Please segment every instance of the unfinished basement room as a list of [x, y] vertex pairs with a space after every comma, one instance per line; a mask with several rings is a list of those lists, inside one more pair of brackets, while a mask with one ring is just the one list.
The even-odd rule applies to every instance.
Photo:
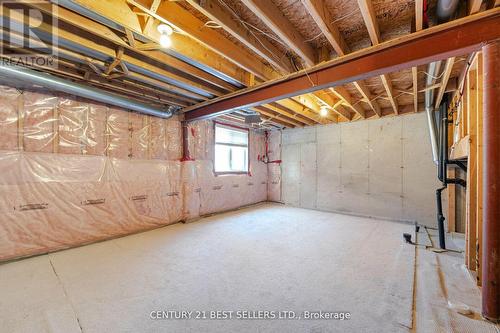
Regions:
[[0, 333], [243, 332], [335, 332], [500, 333], [500, 0], [0, 0]]

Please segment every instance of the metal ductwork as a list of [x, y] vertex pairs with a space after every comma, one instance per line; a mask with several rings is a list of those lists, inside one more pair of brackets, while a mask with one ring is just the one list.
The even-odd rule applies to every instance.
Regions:
[[[439, 162], [436, 119], [434, 107], [434, 89], [430, 89], [425, 91], [425, 109], [427, 116], [433, 159], [436, 166]], [[438, 0], [436, 12], [438, 19], [438, 23], [449, 21], [457, 11], [459, 0]], [[427, 70], [426, 87], [432, 86], [435, 82], [440, 72], [442, 61], [438, 61], [429, 64]]]
[[[435, 116], [434, 107], [434, 89], [429, 89], [425, 91], [425, 109], [427, 116], [431, 145], [434, 164], [438, 164], [439, 158], [438, 153], [437, 130], [436, 120]], [[442, 61], [439, 61], [428, 64], [426, 84], [427, 87], [432, 86], [435, 82], [440, 70]]]
[[26, 86], [38, 86], [90, 99], [96, 101], [116, 106], [153, 116], [164, 118], [172, 118], [173, 112], [171, 107], [161, 108], [155, 107], [147, 104], [123, 97], [117, 94], [103, 91], [93, 87], [80, 84], [67, 80], [58, 77], [50, 74], [40, 72], [20, 66], [10, 65], [4, 63], [0, 63], [0, 78], [9, 80], [5, 82], [19, 81]]

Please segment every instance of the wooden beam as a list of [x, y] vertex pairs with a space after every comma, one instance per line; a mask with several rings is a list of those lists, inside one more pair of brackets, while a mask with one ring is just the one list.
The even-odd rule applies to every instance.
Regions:
[[[209, 93], [216, 96], [222, 94], [218, 90], [192, 81], [182, 76], [178, 75], [139, 59], [123, 54], [121, 60], [127, 63], [161, 75], [171, 82], [171, 86], [175, 92], [182, 95], [191, 96], [196, 95], [197, 99], [207, 99], [201, 93], [205, 94]], [[88, 48], [109, 58], [114, 59], [116, 55], [115, 50], [107, 45], [86, 39], [75, 31], [69, 31], [61, 29], [54, 29], [44, 21], [33, 30], [40, 32], [54, 34], [60, 41], [64, 40], [69, 41], [75, 45], [82, 46]], [[12, 21], [17, 21], [20, 25], [27, 21], [27, 17], [20, 13], [12, 10], [8, 18]], [[122, 41], [124, 46], [128, 44]]]
[[[150, 16], [150, 17], [147, 18], [146, 23], [143, 29], [142, 28], [143, 32], [147, 32], [153, 28], [155, 18]], [[150, 12], [155, 13], [156, 13], [157, 10], [162, 0], [153, 0], [153, 2], [149, 8]]]
[[477, 188], [476, 193], [477, 223], [476, 230], [477, 239], [476, 246], [477, 253], [476, 264], [478, 268], [477, 271], [478, 285], [481, 286], [482, 282], [482, 274], [483, 270], [482, 265], [483, 237], [483, 185], [484, 187], [483, 178], [483, 132], [483, 53], [477, 53], [477, 73], [476, 78], [477, 106], [476, 133], [477, 131], [476, 144], [476, 177], [477, 175], [476, 184]]
[[[381, 42], [380, 33], [375, 13], [372, 5], [371, 0], [358, 0], [358, 5], [360, 9], [372, 43], [372, 45], [377, 45]], [[399, 113], [397, 102], [394, 97], [393, 92], [392, 83], [388, 74], [382, 74], [380, 78], [385, 89], [393, 110], [396, 115]]]
[[274, 120], [276, 121], [283, 126], [288, 127], [302, 127], [292, 120], [290, 120], [283, 116], [279, 114], [276, 114], [265, 109], [261, 107], [255, 107], [257, 108], [252, 108], [251, 110], [265, 116], [267, 120]]
[[263, 114], [273, 119], [275, 119], [279, 120], [288, 124], [287, 127], [301, 127], [304, 125], [299, 122], [289, 118], [279, 113], [277, 114], [275, 113], [263, 106], [259, 106], [259, 107], [252, 108], [253, 111]]
[[[238, 66], [224, 57], [207, 48], [198, 42], [185, 35], [177, 34], [172, 35], [173, 44], [167, 52], [175, 57], [182, 55], [180, 60], [189, 59], [189, 63], [194, 64], [201, 69], [209, 68], [238, 82], [241, 82], [244, 71]], [[139, 13], [135, 12], [129, 7], [125, 1], [119, 0], [108, 0], [104, 1], [86, 0], [72, 0], [72, 2], [111, 21], [118, 26], [114, 28], [124, 33], [126, 28], [147, 39], [151, 42], [158, 43], [160, 34], [156, 29], [158, 21], [152, 23], [153, 27], [148, 31], [143, 31], [138, 15]], [[72, 13], [59, 5], [58, 10]], [[66, 14], [59, 13], [59, 18], [65, 18]], [[110, 29], [108, 29], [112, 36], [115, 33]], [[109, 34], [104, 35], [109, 38]], [[147, 14], [140, 12], [145, 15]]]
[[242, 0], [246, 7], [248, 8], [263, 21], [270, 30], [274, 33], [305, 62], [307, 66], [313, 66], [317, 58], [316, 53], [312, 47], [304, 41], [304, 39], [287, 19], [284, 17], [282, 12], [274, 5], [272, 1], [266, 0]]
[[479, 12], [480, 8], [481, 8], [482, 0], [470, 0], [466, 1], [468, 2], [467, 9], [468, 7], [468, 14], [470, 15]]
[[314, 122], [307, 124], [309, 125], [317, 123], [317, 124], [321, 124], [325, 123], [325, 120], [321, 118], [318, 114], [313, 112], [306, 107], [300, 104], [292, 99], [285, 99], [276, 101], [276, 104], [278, 107], [285, 108], [285, 110], [289, 110], [306, 118]]
[[363, 101], [367, 103], [374, 112], [377, 117], [381, 117], [381, 110], [379, 105], [373, 98], [368, 88], [364, 82], [362, 81], [355, 81], [353, 83], [357, 90], [360, 92], [364, 99]]
[[419, 31], [423, 29], [423, 0], [415, 0], [415, 31]]
[[334, 112], [347, 121], [351, 121], [352, 117], [349, 111], [343, 108], [340, 104], [341, 100], [334, 100], [332, 96], [326, 91], [319, 91], [317, 92], [311, 93], [323, 103], [327, 105], [329, 109], [333, 110]]
[[[191, 111], [186, 116], [188, 120], [214, 116], [235, 108], [248, 107], [267, 103], [299, 94], [304, 94], [362, 79], [411, 67], [426, 64], [430, 62], [470, 53], [479, 49], [484, 41], [493, 40], [500, 38], [500, 30], [496, 28], [500, 23], [500, 9], [497, 8], [436, 26], [347, 55], [330, 61], [310, 69], [306, 72], [302, 71], [280, 79], [272, 80], [254, 87], [246, 89], [187, 108], [186, 111]], [[453, 43], [448, 42], [453, 39]]]
[[195, 40], [209, 48], [213, 51], [223, 56], [245, 70], [252, 73], [258, 77], [265, 80], [277, 77], [277, 73], [270, 70], [263, 62], [256, 60], [254, 56], [224, 37], [213, 29], [206, 27], [204, 22], [200, 20], [174, 2], [166, 1], [161, 3], [157, 9], [156, 13], [152, 13], [143, 3], [145, 1], [135, 0], [125, 0], [130, 4], [136, 7], [155, 18], [161, 22], [172, 26], [177, 30], [185, 33]]
[[356, 104], [354, 103], [350, 94], [343, 86], [338, 86], [330, 88], [330, 91], [340, 99], [341, 99], [346, 106], [350, 108], [356, 113], [364, 119], [366, 118], [365, 110], [362, 108], [360, 104]]
[[320, 116], [320, 113], [321, 107], [318, 103], [317, 99], [312, 95], [306, 94], [302, 95], [298, 95], [291, 98], [291, 100], [293, 100], [311, 110], [317, 115], [320, 117], [320, 123], [324, 124], [330, 122], [337, 122], [337, 119], [331, 115], [330, 114], [325, 117]]
[[414, 111], [415, 113], [418, 112], [418, 76], [417, 67], [412, 67], [412, 82], [413, 95], [414, 107]]
[[376, 16], [372, 4], [371, 0], [358, 0], [358, 4], [371, 40], [373, 45], [376, 45], [380, 43], [380, 33], [377, 21], [376, 20]]
[[235, 16], [236, 14], [230, 12], [231, 8], [225, 9], [219, 0], [187, 0], [188, 3], [211, 20], [215, 22], [239, 41], [279, 70], [285, 73], [294, 72], [290, 59], [282, 55], [282, 52], [265, 38], [259, 38], [243, 23]]
[[339, 56], [344, 55], [349, 52], [349, 48], [345, 41], [341, 35], [337, 26], [333, 23], [334, 19], [330, 13], [326, 8], [324, 1], [316, 0], [301, 0], [303, 4], [323, 34], [327, 39], [335, 51]]
[[[59, 20], [67, 23], [78, 28], [103, 38], [117, 45], [123, 46], [129, 49], [139, 51], [146, 51], [159, 48], [158, 42], [150, 43], [145, 44], [135, 40], [135, 48], [129, 43], [124, 42], [113, 30], [99, 23], [58, 6], [57, 11], [53, 11], [50, 4], [30, 3], [30, 6], [52, 15]], [[185, 72], [198, 80], [202, 80], [208, 84], [230, 91], [235, 89], [231, 84], [194, 66], [188, 64], [166, 53], [158, 51], [152, 52], [138, 52], [150, 58], [161, 62], [166, 65], [179, 71]], [[126, 33], [132, 35], [132, 31], [129, 28], [125, 28]], [[133, 38], [133, 35], [127, 38]]]
[[311, 120], [305, 116], [304, 116], [300, 113], [298, 113], [295, 111], [287, 108], [277, 103], [272, 103], [274, 104], [266, 104], [258, 107], [263, 107], [268, 110], [272, 111], [272, 112], [280, 114], [288, 118], [298, 122], [302, 125], [312, 125], [316, 124], [316, 122]]
[[468, 241], [468, 260], [467, 265], [470, 270], [476, 271], [477, 267], [476, 265], [477, 219], [477, 135], [478, 137], [477, 128], [477, 98], [476, 75], [476, 70], [470, 70], [467, 76], [467, 91], [465, 92], [468, 96], [467, 112], [468, 116], [469, 150], [469, 156], [467, 162], [467, 177], [466, 200], [466, 216], [468, 227], [468, 231], [467, 235]]
[[380, 76], [380, 78], [387, 93], [388, 98], [390, 102], [394, 112], [396, 115], [400, 113], [399, 112], [397, 102], [394, 96], [393, 90], [392, 83], [388, 74], [384, 74]]
[[446, 61], [445, 68], [443, 72], [441, 81], [441, 85], [437, 94], [435, 104], [435, 108], [438, 109], [445, 92], [451, 73], [454, 63], [455, 58], [451, 57]]

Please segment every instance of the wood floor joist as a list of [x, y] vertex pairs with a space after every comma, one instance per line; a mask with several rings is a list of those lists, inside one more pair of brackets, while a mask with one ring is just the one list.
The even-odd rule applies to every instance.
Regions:
[[249, 89], [245, 89], [186, 109], [186, 119], [190, 120], [210, 117], [227, 112], [232, 109], [258, 105], [290, 97], [295, 95], [308, 93], [366, 78], [429, 63], [433, 61], [445, 59], [478, 50], [483, 42], [500, 38], [500, 32], [497, 28], [500, 23], [500, 9], [493, 9], [424, 30], [353, 53], [330, 61], [310, 69], [306, 72], [302, 71], [282, 79], [270, 81]]
[[[166, 52], [182, 61], [188, 62], [202, 70], [213, 73], [217, 76], [224, 79], [227, 78], [242, 85], [244, 79], [245, 71], [241, 68], [223, 56], [206, 47], [190, 37], [180, 34], [175, 33], [172, 37], [172, 47]], [[146, 31], [141, 24], [140, 14], [144, 14], [146, 18], [151, 17], [142, 11], [135, 11], [130, 8], [125, 1], [119, 0], [96, 1], [92, 0], [72, 0], [73, 4], [104, 18], [112, 22], [116, 25], [130, 30], [135, 34], [140, 37], [158, 45], [160, 34], [156, 29], [159, 23], [156, 19], [152, 21], [152, 27]], [[60, 5], [58, 8], [63, 9]], [[146, 9], [150, 10], [150, 6]]]

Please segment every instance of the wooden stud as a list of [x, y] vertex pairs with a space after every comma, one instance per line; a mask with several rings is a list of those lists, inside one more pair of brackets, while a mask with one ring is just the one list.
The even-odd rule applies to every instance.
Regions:
[[418, 112], [418, 82], [417, 67], [412, 67], [412, 82], [413, 95], [414, 107], [414, 111], [415, 113]]
[[468, 252], [467, 265], [470, 270], [476, 271], [476, 261], [477, 221], [477, 159], [477, 100], [476, 73], [475, 70], [470, 70], [467, 76], [467, 84], [468, 104], [467, 106], [469, 142], [469, 155], [467, 165], [467, 177], [466, 200], [466, 215], [468, 227], [468, 232], [466, 236], [468, 239]]
[[483, 218], [483, 135], [482, 137], [483, 129], [483, 64], [482, 53], [477, 53], [477, 60], [476, 90], [477, 94], [477, 112], [476, 129], [477, 133], [476, 140], [476, 172], [477, 178], [476, 183], [477, 187], [476, 192], [477, 223], [476, 228], [476, 236], [477, 240], [476, 244], [476, 260], [478, 283], [479, 287], [481, 285], [482, 271], [481, 262], [482, 264], [483, 236], [482, 232]]

